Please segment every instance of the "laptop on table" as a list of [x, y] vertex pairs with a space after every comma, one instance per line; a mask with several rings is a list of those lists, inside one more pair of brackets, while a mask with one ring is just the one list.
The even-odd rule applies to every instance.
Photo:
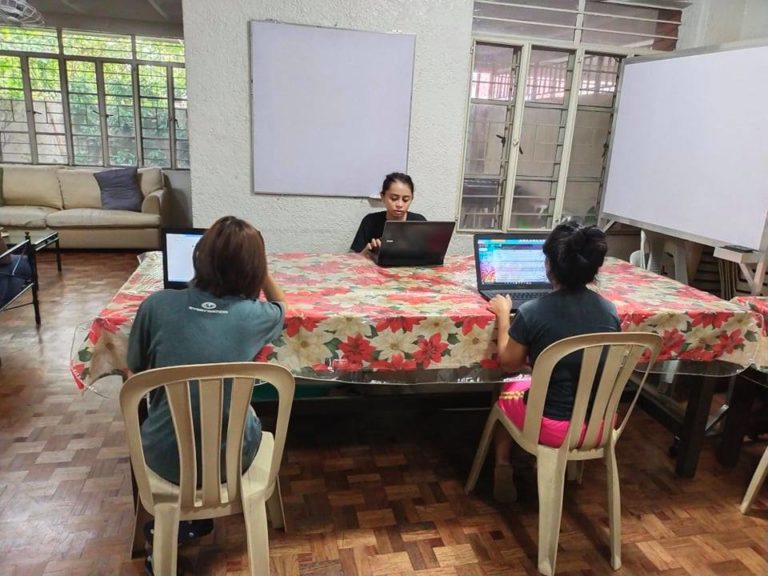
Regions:
[[183, 289], [187, 287], [189, 282], [194, 276], [193, 256], [196, 245], [207, 229], [186, 228], [182, 229], [162, 229], [163, 280], [165, 289]]
[[514, 311], [526, 301], [535, 299], [551, 291], [551, 286], [546, 276], [545, 259], [542, 249], [548, 234], [513, 234], [491, 233], [489, 234], [475, 234], [473, 239], [478, 292], [488, 301], [498, 294], [511, 296]]
[[455, 222], [451, 221], [386, 221], [382, 235], [380, 248], [371, 254], [372, 259], [380, 266], [384, 267], [407, 266], [437, 266], [443, 264], [445, 255], [453, 233]]

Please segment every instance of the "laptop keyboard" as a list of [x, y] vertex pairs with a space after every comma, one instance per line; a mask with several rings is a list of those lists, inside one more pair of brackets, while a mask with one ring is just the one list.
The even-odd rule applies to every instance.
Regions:
[[497, 295], [503, 295], [501, 296], [509, 295], [513, 302], [517, 302], [526, 301], [538, 298], [547, 293], [547, 291], [543, 291], [521, 292], [517, 291], [513, 292], [498, 292], [486, 291], [485, 293], [490, 297]]

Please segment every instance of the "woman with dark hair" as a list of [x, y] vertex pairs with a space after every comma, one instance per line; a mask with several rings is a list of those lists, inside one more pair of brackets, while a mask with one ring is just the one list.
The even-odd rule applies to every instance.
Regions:
[[427, 221], [424, 216], [417, 213], [409, 212], [408, 209], [413, 199], [415, 191], [413, 180], [408, 175], [396, 172], [387, 175], [383, 182], [380, 194], [383, 203], [386, 210], [369, 214], [363, 218], [349, 250], [366, 254], [379, 248], [381, 244], [380, 240], [383, 233], [384, 225], [387, 220], [400, 221]]
[[[154, 368], [192, 364], [251, 361], [263, 346], [278, 337], [283, 327], [285, 311], [285, 296], [268, 272], [264, 242], [260, 232], [248, 223], [235, 217], [229, 216], [220, 219], [203, 235], [195, 249], [193, 259], [195, 274], [188, 288], [181, 290], [164, 290], [150, 295], [140, 306], [130, 334], [128, 350], [128, 368], [135, 373]], [[160, 388], [152, 392], [147, 419], [140, 426], [146, 462], [152, 470], [170, 482], [179, 483], [179, 459], [171, 414], [164, 389]], [[248, 468], [256, 455], [261, 439], [261, 424], [252, 408], [247, 417], [242, 452], [243, 471]], [[179, 533], [181, 541], [200, 536], [212, 530], [212, 520], [185, 523]], [[194, 386], [191, 392], [194, 426], [199, 427], [199, 394]], [[225, 386], [224, 411], [227, 418], [232, 389]], [[144, 528], [151, 537], [152, 524]], [[221, 449], [223, 454], [227, 448], [223, 440]], [[263, 291], [265, 301], [257, 300]], [[202, 464], [198, 453], [198, 467]]]
[[[547, 275], [553, 290], [544, 296], [521, 305], [510, 325], [511, 299], [498, 295], [489, 302], [488, 307], [497, 317], [497, 344], [499, 359], [505, 371], [511, 372], [520, 369], [528, 362], [533, 367], [539, 354], [552, 343], [567, 337], [591, 333], [620, 331], [621, 324], [613, 304], [586, 286], [595, 279], [607, 251], [606, 235], [597, 227], [582, 227], [571, 223], [558, 225], [552, 230], [543, 247]], [[567, 434], [581, 362], [581, 355], [571, 355], [562, 360], [553, 371], [546, 398], [540, 438], [542, 444], [559, 448]], [[495, 497], [501, 501], [512, 501], [516, 499], [510, 462], [511, 439], [507, 433], [499, 433], [496, 437]], [[523, 428], [527, 395], [531, 383], [530, 376], [523, 376], [508, 381], [503, 388], [499, 400], [501, 407], [516, 426]]]

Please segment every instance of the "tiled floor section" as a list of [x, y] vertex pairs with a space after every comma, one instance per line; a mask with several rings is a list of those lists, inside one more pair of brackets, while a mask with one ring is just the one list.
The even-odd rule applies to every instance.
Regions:
[[[272, 574], [395, 576], [402, 573], [426, 576], [536, 574], [537, 510], [535, 473], [529, 461], [522, 461], [518, 477], [520, 500], [516, 505], [498, 505], [491, 498], [488, 468], [473, 496], [464, 496], [462, 489], [485, 416], [481, 411], [443, 411], [430, 402], [405, 404], [396, 410], [377, 411], [375, 399], [364, 409], [295, 415], [291, 426], [288, 449], [281, 476], [289, 532], [271, 531]], [[51, 254], [41, 256], [42, 329], [36, 332], [31, 308], [0, 314], [0, 575], [83, 575], [142, 574], [143, 562], [127, 558], [132, 526], [127, 452], [115, 397], [118, 382], [105, 382], [99, 394], [76, 392], [66, 364], [75, 327], [93, 316], [128, 276], [136, 264], [135, 253], [65, 253], [63, 275], [57, 275]], [[764, 491], [749, 516], [740, 515], [738, 505], [764, 444], [749, 444], [736, 469], [726, 471], [716, 464], [711, 444], [705, 449], [696, 479], [678, 480], [666, 452], [672, 436], [640, 410], [634, 416], [618, 448], [622, 495], [624, 574], [699, 575], [768, 575], [768, 489]], [[601, 463], [587, 463], [583, 486], [567, 485], [557, 571], [558, 575], [609, 575], [605, 475]], [[242, 517], [219, 520], [214, 534], [180, 550], [180, 566], [188, 574], [248, 574]]]

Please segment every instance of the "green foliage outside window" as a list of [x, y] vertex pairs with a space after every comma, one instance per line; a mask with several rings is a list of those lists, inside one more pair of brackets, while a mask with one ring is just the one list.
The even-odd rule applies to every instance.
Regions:
[[[26, 53], [31, 96], [34, 104], [35, 134], [40, 148], [41, 134], [53, 134], [60, 147], [59, 156], [66, 162], [62, 96], [64, 92], [59, 67], [63, 63], [67, 89], [64, 97], [69, 107], [69, 120], [72, 134], [74, 163], [81, 165], [103, 164], [102, 149], [107, 145], [109, 165], [137, 165], [137, 124], [141, 127], [144, 166], [188, 167], [186, 96], [186, 72], [184, 68], [183, 40], [146, 38], [92, 33], [63, 30], [61, 34], [62, 51], [59, 55], [59, 41], [56, 29], [0, 27], [0, 151], [6, 156], [5, 148], [18, 140], [19, 132], [24, 131], [26, 119], [18, 117], [25, 109], [25, 92], [22, 61]], [[177, 153], [172, 163], [170, 141], [174, 133]], [[169, 80], [173, 81], [173, 94], [169, 94]], [[102, 122], [105, 122], [106, 139], [102, 135]], [[138, 97], [139, 118], [135, 118]], [[171, 129], [171, 111], [175, 120]]]

